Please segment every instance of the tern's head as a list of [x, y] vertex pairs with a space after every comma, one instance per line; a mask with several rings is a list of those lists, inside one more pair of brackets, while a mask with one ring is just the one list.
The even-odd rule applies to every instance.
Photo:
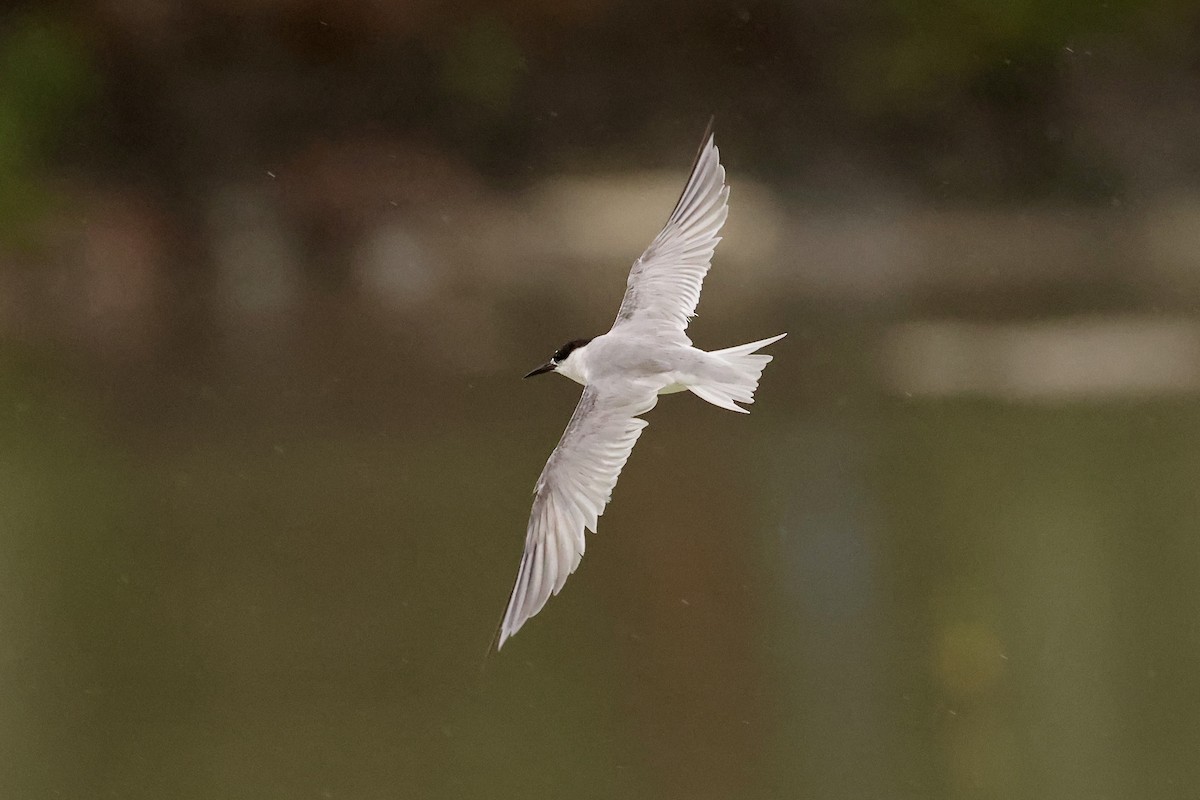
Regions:
[[575, 380], [579, 380], [577, 368], [581, 359], [579, 354], [592, 339], [588, 338], [569, 341], [557, 350], [546, 363], [533, 370], [523, 377], [527, 378], [551, 371], [558, 371]]

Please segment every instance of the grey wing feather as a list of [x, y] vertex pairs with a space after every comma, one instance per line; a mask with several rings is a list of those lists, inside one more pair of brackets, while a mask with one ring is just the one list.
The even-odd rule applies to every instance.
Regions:
[[658, 398], [652, 390], [627, 385], [599, 388], [594, 384], [586, 388], [557, 447], [553, 451], [538, 480], [518, 577], [501, 625], [498, 648], [544, 606], [551, 594], [557, 594], [578, 566], [585, 550], [584, 529], [594, 532], [622, 469], [647, 422], [636, 416], [652, 409]]
[[703, 280], [709, 270], [716, 245], [720, 240], [719, 232], [727, 218], [729, 189], [725, 184], [725, 174], [713, 136], [709, 134], [701, 148], [682, 194], [666, 225], [632, 267], [623, 301], [612, 329], [631, 324], [646, 324], [682, 332], [695, 312], [699, 299]]

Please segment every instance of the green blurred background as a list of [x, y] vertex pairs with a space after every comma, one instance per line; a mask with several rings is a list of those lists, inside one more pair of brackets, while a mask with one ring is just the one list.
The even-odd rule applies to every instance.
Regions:
[[[0, 6], [0, 760], [0, 798], [1197, 798], [1200, 783], [1200, 7], [1182, 0], [1036, 3], [1019, 0], [738, 2], [219, 0], [104, 0]], [[732, 187], [731, 218], [691, 335], [710, 350], [786, 331], [749, 418], [679, 395], [660, 403], [576, 576], [500, 654], [485, 655], [516, 573], [533, 483], [579, 392], [560, 378], [518, 379], [564, 341], [607, 329], [630, 265], [668, 213], [711, 113]]]

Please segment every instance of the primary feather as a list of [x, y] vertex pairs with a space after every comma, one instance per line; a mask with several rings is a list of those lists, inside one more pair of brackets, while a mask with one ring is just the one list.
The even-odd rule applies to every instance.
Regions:
[[703, 281], [710, 268], [715, 248], [721, 239], [719, 232], [727, 217], [729, 189], [725, 184], [725, 171], [719, 160], [719, 151], [710, 132], [699, 152], [683, 193], [665, 226], [634, 264], [628, 277], [627, 289], [612, 330], [634, 325], [663, 328], [682, 334], [698, 305]]
[[599, 516], [603, 513], [620, 473], [647, 422], [637, 417], [653, 407], [658, 399], [653, 390], [630, 385], [587, 386], [564, 433], [538, 479], [518, 577], [501, 626], [499, 647], [544, 606], [551, 594], [557, 594], [580, 562], [585, 548], [584, 528], [595, 533]]

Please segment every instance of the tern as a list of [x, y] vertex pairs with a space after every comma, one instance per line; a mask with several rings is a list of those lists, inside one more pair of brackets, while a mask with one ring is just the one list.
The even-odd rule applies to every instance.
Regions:
[[594, 533], [619, 475], [647, 422], [639, 417], [655, 407], [659, 395], [687, 390], [719, 408], [748, 414], [738, 403], [752, 403], [762, 371], [773, 356], [755, 353], [786, 334], [708, 353], [693, 346], [685, 331], [696, 310], [702, 286], [728, 212], [728, 189], [710, 123], [683, 191], [664, 228], [632, 266], [620, 310], [610, 331], [594, 338], [570, 340], [525, 378], [554, 371], [586, 387], [565, 431], [538, 478], [518, 576], [500, 626], [497, 650], [543, 607], [552, 594], [558, 594], [581, 561], [585, 548], [585, 529]]

